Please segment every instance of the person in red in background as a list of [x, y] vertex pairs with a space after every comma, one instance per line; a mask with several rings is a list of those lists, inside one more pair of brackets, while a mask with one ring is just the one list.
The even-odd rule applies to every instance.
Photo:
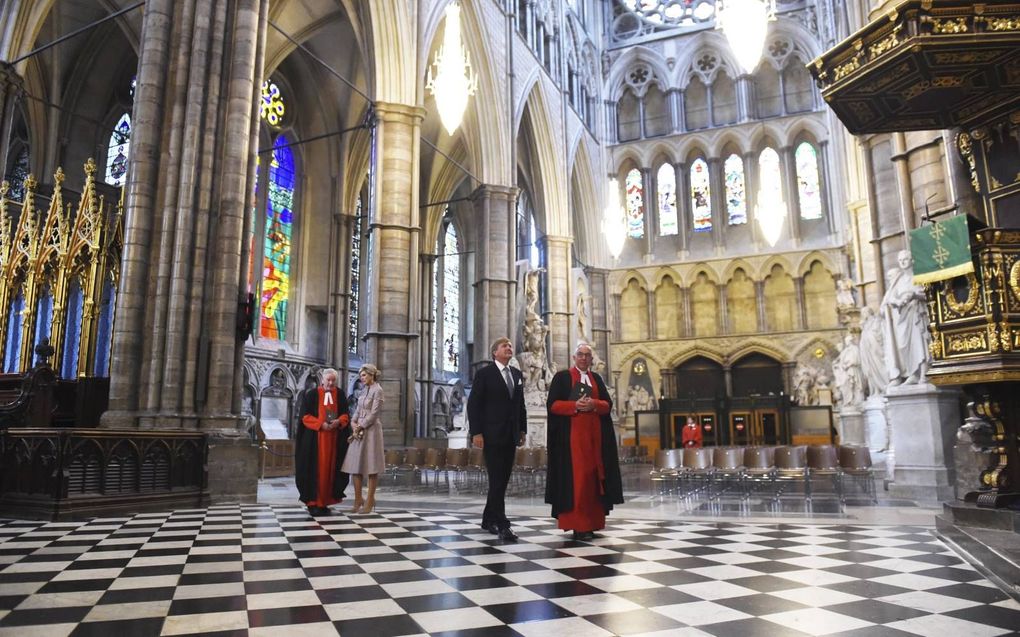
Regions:
[[348, 428], [349, 419], [347, 401], [343, 393], [336, 388], [338, 373], [335, 369], [326, 369], [321, 372], [321, 386], [306, 392], [303, 397], [301, 423], [295, 435], [295, 479], [301, 501], [306, 504], [311, 515], [329, 515], [329, 505], [341, 503], [350, 477], [340, 471], [348, 446]]
[[574, 540], [585, 541], [596, 537], [594, 532], [604, 528], [606, 516], [616, 504], [623, 503], [622, 486], [614, 426], [609, 415], [612, 405], [606, 386], [599, 375], [589, 370], [593, 357], [591, 346], [581, 342], [574, 351], [574, 367], [558, 372], [552, 379], [547, 401], [548, 417], [548, 462], [545, 501], [552, 506], [552, 516], [558, 518], [558, 528], [573, 531]]
[[697, 423], [693, 417], [688, 417], [682, 431], [682, 447], [687, 448], [699, 448], [703, 446], [703, 436], [701, 428]]

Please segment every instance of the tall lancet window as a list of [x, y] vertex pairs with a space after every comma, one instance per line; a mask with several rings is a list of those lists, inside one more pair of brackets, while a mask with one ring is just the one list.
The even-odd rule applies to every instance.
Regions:
[[261, 337], [282, 340], [286, 338], [291, 262], [291, 242], [293, 226], [293, 208], [295, 189], [295, 177], [293, 156], [286, 134], [280, 134], [276, 138], [269, 168], [269, 190], [266, 205], [265, 234], [263, 258], [260, 331]]
[[660, 236], [676, 235], [678, 231], [677, 204], [676, 195], [676, 179], [674, 167], [668, 162], [664, 162], [657, 171], [656, 183], [658, 192], [659, 230]]
[[358, 347], [361, 288], [362, 247], [363, 211], [363, 201], [360, 194], [356, 202], [355, 217], [352, 231], [351, 246], [349, 305], [348, 318], [348, 352], [357, 355]]
[[123, 186], [126, 180], [128, 157], [130, 148], [131, 122], [129, 113], [124, 113], [118, 121], [110, 138], [107, 151], [106, 176], [105, 180], [108, 184], [119, 187]]
[[438, 239], [436, 264], [434, 274], [433, 307], [436, 329], [433, 363], [434, 368], [446, 372], [456, 373], [460, 371], [461, 329], [460, 323], [461, 307], [461, 260], [456, 228], [450, 217], [449, 207], [447, 207], [442, 234]]
[[693, 228], [695, 232], [711, 232], [712, 226], [711, 193], [709, 171], [707, 162], [703, 158], [698, 158], [692, 164], [690, 170], [690, 186], [691, 206], [693, 221]]
[[746, 194], [743, 162], [740, 156], [734, 153], [725, 160], [724, 165], [725, 190], [728, 221], [730, 225], [746, 224], [747, 220]]
[[798, 189], [798, 197], [801, 218], [807, 220], [821, 219], [823, 215], [817, 152], [809, 142], [803, 142], [797, 146], [795, 153], [795, 160]]
[[643, 201], [644, 189], [641, 172], [637, 168], [633, 168], [627, 174], [625, 179], [626, 193], [626, 211], [629, 237], [640, 238], [644, 236], [644, 205]]

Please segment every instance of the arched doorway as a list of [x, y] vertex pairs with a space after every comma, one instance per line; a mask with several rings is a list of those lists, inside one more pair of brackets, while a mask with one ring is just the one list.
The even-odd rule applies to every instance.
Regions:
[[732, 364], [730, 371], [732, 389], [729, 403], [728, 424], [728, 439], [732, 445], [774, 445], [786, 440], [783, 382], [782, 366], [780, 362], [764, 354], [752, 353], [739, 359]]
[[758, 353], [752, 353], [742, 357], [727, 367], [718, 362], [703, 356], [692, 357], [675, 368], [675, 395], [666, 397], [661, 407], [663, 417], [662, 442], [664, 448], [680, 446], [680, 432], [688, 417], [693, 417], [702, 429], [703, 444], [707, 446], [781, 444], [789, 440], [782, 364], [774, 358]]
[[702, 429], [703, 441], [706, 446], [719, 444], [718, 432], [719, 414], [725, 407], [727, 393], [725, 370], [720, 363], [703, 356], [694, 356], [676, 367], [677, 395], [664, 402], [662, 409], [671, 424], [668, 434], [671, 439], [662, 441], [665, 447], [680, 447], [681, 431], [688, 417], [693, 417]]

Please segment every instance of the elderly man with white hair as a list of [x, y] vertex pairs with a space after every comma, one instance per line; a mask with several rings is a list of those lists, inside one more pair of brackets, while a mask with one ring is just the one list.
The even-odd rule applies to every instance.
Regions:
[[341, 503], [349, 480], [349, 476], [341, 471], [348, 445], [346, 428], [349, 422], [348, 407], [344, 393], [337, 388], [338, 372], [334, 369], [324, 369], [320, 374], [320, 386], [305, 392], [302, 398], [301, 424], [295, 433], [295, 478], [301, 501], [306, 504], [311, 515], [329, 515], [329, 505]]

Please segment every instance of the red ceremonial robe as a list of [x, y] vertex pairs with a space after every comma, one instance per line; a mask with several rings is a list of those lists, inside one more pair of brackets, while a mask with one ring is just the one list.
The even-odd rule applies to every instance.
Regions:
[[[570, 444], [573, 484], [573, 509], [560, 513], [557, 518], [559, 529], [586, 532], [600, 530], [605, 527], [606, 514], [601, 498], [605, 482], [605, 468], [603, 464], [600, 416], [610, 413], [610, 403], [600, 397], [597, 384], [589, 373], [593, 398], [596, 408], [594, 412], [577, 413], [575, 400], [555, 400], [548, 410], [555, 415], [570, 417]], [[571, 377], [571, 388], [580, 382], [580, 372], [574, 366], [569, 369]]]
[[[302, 417], [302, 424], [307, 428], [317, 432], [318, 439], [317, 490], [316, 499], [306, 502], [307, 506], [327, 507], [342, 501], [332, 496], [333, 492], [334, 468], [337, 463], [336, 455], [337, 451], [337, 435], [348, 435], [346, 428], [349, 417], [346, 413], [340, 414], [340, 429], [323, 430], [322, 426], [326, 420], [327, 407], [324, 403], [326, 390], [321, 385], [318, 389], [318, 414], [314, 416], [307, 414]], [[334, 413], [340, 411], [338, 401], [339, 397], [336, 387], [330, 390], [332, 396], [332, 403], [329, 407]]]

